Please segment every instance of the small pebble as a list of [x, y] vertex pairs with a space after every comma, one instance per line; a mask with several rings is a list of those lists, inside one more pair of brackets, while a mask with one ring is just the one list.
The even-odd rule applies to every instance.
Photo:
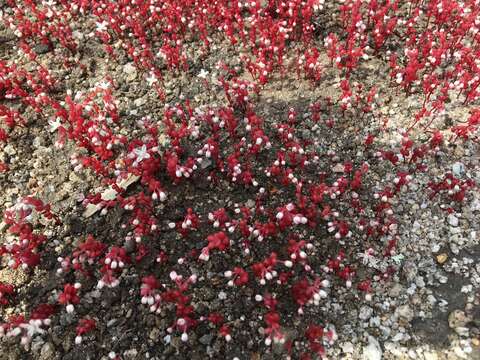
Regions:
[[453, 214], [450, 214], [447, 219], [449, 224], [454, 227], [457, 227], [459, 223], [459, 221], [457, 217]]
[[442, 265], [447, 261], [448, 257], [449, 256], [445, 253], [443, 253], [438, 255], [437, 254], [436, 259], [438, 264]]

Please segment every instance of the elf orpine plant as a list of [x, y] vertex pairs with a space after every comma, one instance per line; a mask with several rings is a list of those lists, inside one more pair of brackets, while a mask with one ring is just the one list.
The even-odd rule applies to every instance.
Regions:
[[57, 261], [59, 262], [60, 266], [57, 270], [57, 274], [61, 275], [67, 273], [71, 269], [79, 272], [88, 277], [92, 276], [90, 268], [94, 265], [96, 260], [104, 254], [106, 247], [106, 245], [99, 241], [94, 239], [92, 235], [88, 235], [86, 240], [78, 245], [77, 249], [73, 252], [71, 257], [58, 257]]
[[308, 220], [303, 214], [295, 211], [296, 209], [295, 204], [290, 203], [282, 207], [277, 210], [276, 217], [280, 230], [282, 231], [294, 224], [295, 225], [307, 224]]
[[317, 83], [320, 81], [322, 73], [322, 67], [319, 61], [320, 52], [315, 48], [311, 48], [301, 55], [298, 61], [297, 74], [299, 75], [300, 71], [300, 67], [304, 66], [303, 67], [303, 71], [307, 78], [311, 80], [313, 84]]
[[59, 225], [59, 219], [51, 212], [49, 204], [44, 204], [40, 199], [29, 196], [19, 200], [17, 204], [8, 209], [4, 213], [4, 221], [8, 227], [8, 232], [13, 235], [4, 245], [0, 246], [0, 256], [4, 256], [8, 257], [8, 265], [14, 269], [20, 267], [25, 270], [33, 268], [39, 264], [41, 257], [39, 253], [41, 245], [47, 241], [47, 237], [34, 231], [34, 225], [32, 223], [34, 211], [49, 221], [54, 220]]
[[323, 285], [327, 286], [330, 283], [327, 281], [322, 282], [320, 279], [316, 279], [312, 282], [305, 278], [303, 278], [294, 284], [291, 291], [293, 297], [299, 306], [298, 310], [298, 314], [302, 315], [304, 312], [303, 307], [308, 304], [313, 304], [316, 306], [320, 306], [320, 300], [327, 297], [326, 291], [322, 289]]
[[406, 172], [399, 171], [393, 181], [396, 187], [396, 192], [400, 191], [402, 187], [408, 185], [408, 184], [413, 178], [413, 176]]
[[[99, 221], [110, 220], [113, 208], [121, 210], [119, 231], [87, 238], [74, 248], [62, 247], [57, 278], [97, 283], [98, 288], [119, 286], [122, 276], [140, 276], [139, 302], [155, 314], [168, 314], [167, 343], [175, 333], [186, 343], [200, 322], [207, 321], [227, 343], [235, 338], [236, 313], [200, 313], [198, 291], [212, 272], [224, 275], [216, 284], [249, 293], [258, 281], [265, 290], [252, 296], [256, 304], [264, 307], [265, 344], [283, 343], [290, 357], [323, 357], [336, 336], [332, 327], [308, 323], [303, 337], [308, 343], [290, 341], [280, 330], [296, 321], [283, 311], [297, 304], [301, 313], [321, 304], [325, 296], [336, 295], [329, 282], [348, 288], [356, 298], [372, 299], [376, 281], [389, 279], [396, 269], [382, 265], [393, 260], [400, 235], [393, 205], [418, 171], [426, 171], [429, 157], [448, 150], [444, 145], [456, 141], [478, 141], [479, 109], [473, 109], [464, 123], [456, 120], [448, 129], [435, 130], [438, 121], [457, 100], [471, 106], [480, 96], [480, 84], [477, 42], [480, 12], [476, 0], [460, 2], [428, 0], [403, 6], [398, 2], [347, 0], [324, 7], [324, 1], [189, 1], [111, 2], [23, 2], [8, 1], [0, 16], [13, 35], [13, 61], [0, 61], [0, 142], [5, 143], [24, 131], [17, 126], [30, 126], [31, 112], [39, 126], [56, 137], [55, 146], [75, 150], [70, 160], [75, 174], [93, 173], [104, 191], [81, 196], [78, 204], [98, 210]], [[29, 196], [5, 212], [6, 235], [0, 253], [7, 266], [31, 271], [51, 250], [44, 227], [51, 231], [56, 219], [48, 205]], [[366, 64], [388, 63], [392, 85], [419, 101], [419, 108], [399, 145], [385, 146], [372, 134], [389, 132], [388, 119], [378, 110], [382, 97], [375, 88], [367, 87], [355, 71]], [[274, 102], [257, 102], [270, 81], [289, 81], [294, 71], [314, 84], [322, 81], [323, 72], [335, 79], [339, 95], [316, 98], [303, 114], [291, 106], [283, 119], [269, 116], [270, 108], [281, 111]], [[73, 54], [84, 42], [85, 37], [104, 46], [104, 58], [123, 74], [114, 80], [108, 76], [84, 92], [62, 89], [63, 82], [55, 78], [59, 65], [88, 75], [93, 71]], [[146, 82], [145, 96], [157, 95], [162, 103], [179, 97], [183, 103], [168, 104], [150, 117], [137, 114], [152, 110], [136, 103], [134, 109], [121, 108], [123, 81], [136, 71]], [[0, 335], [19, 336], [25, 345], [44, 331], [54, 310], [46, 306], [30, 316], [14, 316], [0, 327]], [[472, 180], [447, 173], [427, 184], [433, 193], [451, 204], [441, 207], [450, 212], [468, 197], [468, 191], [477, 186]], [[221, 104], [194, 106], [184, 96], [190, 89], [168, 98], [163, 91], [164, 80], [178, 77], [194, 80], [208, 96], [214, 95]], [[210, 190], [247, 192], [240, 204], [197, 207], [205, 181]], [[70, 311], [80, 300], [80, 290], [67, 283], [57, 300]], [[224, 38], [231, 44], [226, 61], [208, 69], [211, 54]], [[318, 23], [326, 15], [335, 21], [321, 47], [314, 44]], [[96, 327], [93, 320], [84, 317], [77, 325], [77, 343]], [[0, 284], [0, 304], [14, 305], [14, 292], [8, 284]], [[346, 248], [335, 255], [322, 241], [325, 228], [334, 245]], [[59, 62], [46, 62], [36, 45], [45, 44]], [[196, 286], [196, 276], [179, 275], [194, 266], [203, 282]], [[341, 147], [344, 134], [358, 152]], [[17, 169], [7, 156], [0, 170]], [[198, 236], [205, 236], [208, 243], [201, 249], [194, 243]], [[190, 64], [205, 66], [199, 73], [189, 71]], [[427, 135], [426, 141], [419, 143], [415, 129]], [[169, 228], [183, 237], [175, 242], [175, 233], [162, 233]], [[239, 256], [246, 262], [224, 265]], [[241, 314], [240, 320], [252, 321], [251, 314]], [[374, 186], [375, 175], [384, 174], [388, 173]], [[219, 262], [204, 264], [213, 255]], [[376, 155], [370, 167], [364, 161]], [[162, 284], [169, 273], [171, 284]], [[185, 213], [169, 212], [180, 207]], [[108, 357], [119, 358], [114, 351]]]
[[351, 237], [352, 235], [349, 224], [345, 221], [341, 220], [336, 220], [328, 222], [328, 232], [333, 233], [334, 231], [334, 235], [335, 239], [341, 239], [347, 237]]
[[228, 286], [240, 286], [245, 285], [248, 283], [249, 279], [248, 273], [243, 269], [239, 267], [236, 267], [232, 270], [234, 271], [228, 270], [224, 272], [224, 276], [228, 279], [229, 279], [228, 284]]
[[200, 220], [198, 215], [194, 213], [193, 209], [191, 208], [187, 208], [187, 213], [183, 221], [180, 221], [176, 223], [170, 223], [169, 226], [170, 228], [174, 227], [183, 237], [185, 237], [192, 231], [197, 231], [200, 225]]
[[230, 245], [230, 240], [226, 234], [223, 231], [212, 234], [207, 237], [208, 245], [202, 249], [198, 260], [208, 261], [210, 256], [210, 250], [217, 249], [221, 251], [225, 251]]
[[259, 279], [260, 285], [265, 285], [267, 280], [269, 281], [276, 277], [278, 274], [275, 268], [278, 262], [277, 255], [274, 251], [270, 255], [261, 262], [256, 263], [251, 266], [256, 278]]
[[125, 248], [113, 246], [103, 260], [103, 265], [100, 271], [103, 275], [101, 279], [97, 282], [97, 288], [101, 289], [105, 286], [110, 287], [116, 287], [119, 285], [120, 281], [117, 276], [121, 274], [126, 264], [130, 262], [131, 258], [127, 254]]
[[284, 265], [289, 268], [293, 266], [297, 262], [306, 265], [308, 256], [305, 250], [313, 248], [313, 245], [310, 243], [308, 243], [304, 240], [289, 239], [288, 246], [287, 250], [290, 258], [289, 260], [284, 261]]
[[219, 330], [219, 334], [224, 338], [226, 342], [230, 342], [232, 340], [231, 331], [230, 327], [226, 324], [223, 324]]
[[281, 330], [280, 320], [280, 316], [276, 309], [277, 304], [278, 300], [267, 292], [264, 296], [258, 295], [254, 298], [258, 301], [263, 301], [264, 305], [269, 311], [264, 315], [264, 321], [267, 326], [264, 330], [266, 336], [265, 341], [265, 346], [270, 346], [272, 342], [281, 344], [285, 344], [285, 336]]
[[309, 342], [310, 350], [311, 348], [312, 352], [318, 354], [322, 358], [325, 354], [325, 349], [323, 346], [323, 344], [324, 328], [320, 327], [321, 326], [311, 324], [307, 328], [305, 332], [305, 336]]
[[225, 228], [225, 227], [227, 223], [230, 225], [229, 221], [230, 219], [227, 213], [225, 208], [221, 208], [219, 209], [209, 213], [208, 216], [209, 221], [211, 222], [214, 228]]
[[464, 199], [468, 190], [473, 188], [478, 185], [471, 179], [467, 179], [463, 180], [456, 177], [450, 172], [449, 172], [444, 175], [442, 180], [438, 182], [431, 181], [428, 185], [432, 192], [430, 195], [431, 200], [438, 194], [444, 194], [448, 196], [451, 200], [461, 203]]
[[168, 333], [172, 333], [176, 329], [181, 332], [181, 340], [184, 342], [188, 341], [188, 331], [196, 326], [198, 322], [195, 317], [193, 306], [189, 305], [190, 297], [185, 294], [189, 287], [197, 282], [197, 276], [194, 274], [184, 280], [183, 276], [177, 274], [174, 270], [170, 274], [170, 279], [175, 282], [177, 288], [169, 289], [161, 294], [161, 300], [167, 303], [171, 303], [175, 304], [176, 312], [176, 319], [173, 324], [173, 325], [166, 329]]
[[155, 312], [155, 311], [160, 312], [161, 296], [159, 292], [160, 284], [156, 278], [152, 275], [142, 278], [142, 284], [140, 293], [142, 297], [140, 302], [145, 305], [149, 305], [150, 311]]
[[82, 318], [84, 319], [80, 319], [76, 328], [76, 332], [75, 343], [77, 345], [81, 344], [85, 335], [95, 330], [96, 326], [96, 322], [94, 319], [86, 318]]
[[106, 255], [104, 260], [104, 264], [110, 269], [114, 271], [123, 269], [124, 268], [126, 264], [130, 262], [130, 259], [127, 254], [125, 248], [122, 248], [114, 246], [110, 250]]
[[80, 283], [73, 284], [65, 284], [62, 292], [58, 296], [58, 302], [61, 304], [66, 306], [66, 311], [69, 313], [73, 313], [75, 310], [74, 305], [80, 303], [80, 298], [78, 294], [78, 290], [82, 287]]
[[0, 305], [8, 305], [13, 297], [15, 293], [15, 289], [13, 285], [0, 282]]
[[15, 337], [20, 336], [21, 340], [20, 341], [22, 345], [26, 346], [31, 343], [32, 339], [37, 335], [41, 335], [45, 333], [45, 328], [51, 324], [51, 320], [50, 318], [55, 312], [55, 306], [48, 304], [40, 304], [32, 311], [28, 320], [22, 315], [14, 315], [10, 316], [7, 322], [0, 325], [0, 338], [5, 337]]

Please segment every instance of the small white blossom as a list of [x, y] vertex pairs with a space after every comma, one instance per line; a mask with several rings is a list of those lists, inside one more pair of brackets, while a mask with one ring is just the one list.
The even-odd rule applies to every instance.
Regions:
[[209, 72], [204, 69], [201, 69], [200, 73], [196, 76], [200, 78], [206, 79], [209, 73]]
[[56, 2], [52, 0], [47, 0], [49, 1], [43, 1], [42, 4], [47, 7], [54, 7], [56, 4]]
[[151, 86], [156, 83], [158, 82], [158, 80], [154, 73], [152, 72], [151, 71], [149, 75], [146, 79], [147, 82], [149, 86]]
[[399, 255], [392, 256], [392, 260], [398, 265], [400, 265], [404, 258], [404, 255], [402, 254], [397, 254]]
[[102, 32], [107, 30], [107, 28], [108, 22], [104, 21], [103, 20], [100, 24], [100, 22], [96, 22], [97, 31]]
[[37, 319], [38, 320], [31, 320], [27, 323], [21, 324], [20, 325], [21, 328], [26, 329], [28, 338], [32, 338], [33, 336], [37, 334], [42, 334], [46, 331], [41, 328], [42, 321]]
[[134, 162], [134, 164], [135, 166], [142, 161], [150, 158], [150, 154], [148, 153], [146, 145], [144, 144], [142, 147], [136, 148], [133, 150], [134, 156], [135, 154], [136, 159]]
[[50, 130], [51, 133], [57, 131], [60, 126], [62, 126], [61, 121], [60, 123], [60, 118], [57, 117], [55, 120], [49, 120]]
[[372, 249], [368, 249], [363, 253], [358, 253], [359, 258], [363, 259], [362, 260], [363, 265], [368, 266], [373, 268], [377, 268], [379, 264], [379, 259], [374, 256], [374, 253]]
[[107, 81], [103, 81], [99, 83], [98, 82], [97, 87], [99, 87], [101, 89], [106, 90], [110, 87], [111, 83]]

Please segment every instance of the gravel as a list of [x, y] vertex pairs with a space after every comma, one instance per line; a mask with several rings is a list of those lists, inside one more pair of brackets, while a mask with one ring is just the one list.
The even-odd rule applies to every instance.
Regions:
[[[472, 178], [480, 182], [480, 163], [474, 154], [480, 153], [479, 144], [465, 143], [437, 160], [428, 158], [426, 173], [417, 173], [411, 183], [404, 189], [393, 207], [398, 223], [399, 238], [396, 262], [400, 269], [386, 281], [376, 281], [372, 300], [352, 299], [344, 289], [334, 289], [321, 308], [316, 320], [323, 321], [323, 314], [335, 319], [339, 340], [332, 346], [326, 346], [329, 358], [376, 360], [385, 359], [480, 359], [480, 300], [478, 294], [480, 287], [480, 221], [480, 195], [477, 189], [469, 193], [462, 204], [453, 203], [448, 197], [437, 196], [430, 200], [429, 180], [440, 178], [450, 170], [458, 178]], [[69, 246], [67, 239], [78, 240], [89, 228], [107, 237], [114, 237], [117, 227], [110, 232], [81, 215], [84, 209], [77, 202], [78, 194], [85, 194], [101, 185], [92, 174], [80, 174], [73, 172], [68, 160], [73, 148], [53, 149], [54, 135], [47, 133], [37, 124], [31, 128], [31, 140], [23, 141], [19, 134], [16, 142], [2, 147], [0, 159], [11, 161], [15, 175], [3, 175], [1, 201], [3, 209], [14, 204], [20, 194], [36, 193], [53, 204], [55, 211], [72, 220], [69, 226], [52, 237], [54, 260]], [[221, 345], [210, 328], [195, 340], [193, 336], [185, 345], [178, 336], [166, 334], [168, 312], [154, 317], [146, 311], [139, 310], [137, 294], [108, 289], [108, 291], [91, 290], [83, 294], [88, 305], [102, 303], [96, 315], [100, 319], [108, 319], [99, 332], [101, 336], [92, 340], [99, 347], [84, 351], [92, 358], [105, 359], [112, 348], [127, 359], [144, 358], [166, 359], [194, 357], [190, 351], [194, 346], [198, 357], [220, 359], [225, 354], [233, 358], [234, 345]], [[51, 328], [44, 342], [37, 341], [32, 344], [32, 351], [38, 359], [48, 360], [67, 352], [64, 358], [79, 356], [79, 350], [73, 344], [73, 333], [77, 317], [63, 313], [58, 319], [58, 325]], [[132, 107], [140, 114], [159, 114], [145, 88], [140, 75], [131, 62], [115, 67], [115, 77], [122, 80], [125, 91], [125, 112]], [[237, 312], [230, 300], [240, 296], [248, 314], [252, 310], [247, 301], [253, 295], [222, 291], [211, 285], [198, 293], [196, 306]], [[239, 322], [239, 331], [239, 359], [275, 359], [285, 355], [281, 347], [273, 348], [274, 353], [260, 354], [258, 348], [259, 338], [242, 337], [242, 332], [251, 333], [260, 327], [260, 319], [251, 323]], [[216, 102], [215, 95], [203, 93], [198, 85], [185, 76], [167, 82], [167, 101], [178, 100], [179, 94], [188, 91], [202, 103]], [[291, 81], [286, 88], [278, 83], [267, 86], [264, 93], [265, 98], [285, 96], [290, 100], [299, 98], [299, 94], [312, 99], [318, 95], [299, 82]], [[397, 106], [385, 105], [384, 113], [391, 113], [394, 130], [402, 126], [402, 118], [415, 103], [412, 99], [399, 99]], [[45, 277], [31, 275], [28, 279], [12, 279], [8, 272], [1, 270], [0, 280], [20, 283], [45, 282]], [[27, 359], [18, 344], [4, 345], [10, 359]], [[397, 130], [380, 134], [385, 143], [398, 143]], [[36, 45], [35, 52], [46, 57], [53, 57], [48, 46]], [[344, 165], [338, 162], [332, 170], [340, 177], [344, 172]], [[213, 64], [226, 54], [219, 51], [208, 60]], [[309, 138], [317, 136], [314, 130], [308, 129], [302, 133]], [[125, 245], [129, 253], [135, 250], [135, 242], [131, 241]], [[379, 169], [376, 181], [381, 185], [385, 175]], [[130, 288], [138, 288], [139, 279], [131, 278]], [[91, 81], [102, 79], [102, 70], [98, 70]], [[249, 198], [245, 205], [253, 209], [256, 203]], [[88, 84], [82, 80], [77, 86], [87, 88]], [[206, 161], [201, 166], [205, 169], [213, 165]], [[212, 278], [216, 277], [216, 271], [209, 271]], [[79, 80], [71, 73], [71, 82]], [[132, 183], [129, 191], [139, 185]], [[293, 329], [289, 336], [295, 341]], [[447, 112], [457, 105], [453, 102]], [[195, 245], [202, 249], [203, 242]], [[262, 315], [255, 313], [254, 318]]]

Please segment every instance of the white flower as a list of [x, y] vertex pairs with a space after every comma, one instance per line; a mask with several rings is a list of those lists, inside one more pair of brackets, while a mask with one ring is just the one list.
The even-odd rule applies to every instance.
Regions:
[[110, 86], [111, 85], [110, 82], [104, 80], [104, 81], [101, 82], [97, 84], [97, 87], [104, 90], [107, 90]]
[[392, 260], [398, 265], [400, 265], [404, 258], [404, 255], [402, 254], [397, 254], [399, 255], [392, 256]]
[[159, 81], [158, 80], [154, 73], [152, 72], [150, 72], [148, 77], [146, 79], [149, 86], [151, 86], [155, 83]]
[[201, 69], [200, 73], [196, 76], [200, 78], [206, 79], [209, 73], [209, 72], [204, 69]]
[[368, 249], [363, 253], [358, 253], [358, 255], [362, 260], [363, 265], [368, 266], [373, 268], [377, 268], [380, 260], [373, 255], [374, 253], [372, 249]]
[[103, 20], [100, 24], [100, 22], [96, 22], [97, 31], [102, 32], [107, 30], [107, 28], [108, 22], [104, 21]]
[[49, 7], [54, 7], [56, 4], [56, 2], [52, 0], [47, 0], [49, 1], [44, 1], [42, 2], [44, 6]]
[[49, 120], [49, 122], [48, 122], [50, 126], [50, 132], [54, 132], [62, 125], [60, 121], [60, 118], [57, 117], [55, 120]]
[[27, 323], [20, 324], [20, 327], [27, 330], [27, 336], [28, 338], [32, 338], [35, 334], [42, 334], [46, 331], [41, 328], [42, 321], [37, 319], [35, 320], [31, 320]]
[[142, 147], [136, 148], [133, 151], [133, 152], [136, 157], [136, 159], [134, 163], [137, 164], [139, 163], [145, 159], [149, 159], [150, 158], [150, 154], [148, 153], [146, 145], [144, 144]]
[[[11, 337], [15, 337], [21, 334], [22, 331], [20, 327], [16, 327], [14, 328], [7, 333], [7, 336]], [[27, 324], [23, 324], [21, 325], [25, 325]]]

